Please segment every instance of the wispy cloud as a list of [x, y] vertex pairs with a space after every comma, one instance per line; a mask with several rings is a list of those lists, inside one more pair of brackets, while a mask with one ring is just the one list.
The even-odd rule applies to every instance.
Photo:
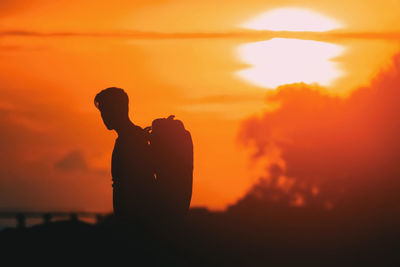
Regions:
[[14, 51], [18, 52], [19, 51], [41, 51], [46, 49], [46, 47], [42, 46], [31, 46], [13, 45], [0, 45], [0, 51], [6, 51], [6, 52], [10, 51], [10, 52]]
[[317, 40], [344, 39], [373, 39], [396, 40], [400, 40], [400, 32], [347, 32], [341, 31], [319, 32], [298, 32], [276, 31], [256, 31], [248, 30], [225, 32], [160, 32], [138, 31], [104, 32], [76, 32], [68, 31], [46, 32], [19, 30], [10, 30], [6, 31], [0, 31], [0, 37], [25, 37], [48, 38], [68, 38], [72, 37], [93, 38], [111, 38], [134, 39], [217, 39], [232, 38], [255, 39], [264, 39], [279, 37], [284, 38], [312, 39]]
[[189, 33], [185, 32], [179, 33], [151, 32], [136, 31], [114, 32], [47, 32], [28, 31], [20, 30], [12, 30], [8, 31], [0, 31], [0, 37], [10, 37], [14, 36], [18, 37], [40, 37], [45, 38], [60, 37], [78, 37], [101, 38], [116, 38], [139, 39], [186, 39], [209, 38], [227, 38], [244, 37], [243, 32], [224, 32], [226, 33], [218, 32], [215, 33], [211, 32], [197, 32]]
[[238, 103], [260, 101], [260, 94], [248, 95], [250, 94], [236, 95], [231, 95], [228, 94], [224, 95], [212, 95], [203, 97], [186, 99], [186, 102], [188, 102], [191, 104], [208, 104], [215, 103], [219, 104], [224, 103]]

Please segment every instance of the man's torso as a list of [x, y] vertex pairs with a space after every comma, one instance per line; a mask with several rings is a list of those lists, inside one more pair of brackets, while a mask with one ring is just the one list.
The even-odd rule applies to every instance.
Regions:
[[145, 135], [144, 130], [137, 126], [132, 126], [128, 134], [118, 137], [115, 144], [112, 156], [112, 164], [111, 168], [113, 183], [113, 197], [114, 211], [116, 215], [129, 216], [145, 216], [152, 211], [152, 205], [154, 201], [155, 182], [150, 162], [150, 152]]

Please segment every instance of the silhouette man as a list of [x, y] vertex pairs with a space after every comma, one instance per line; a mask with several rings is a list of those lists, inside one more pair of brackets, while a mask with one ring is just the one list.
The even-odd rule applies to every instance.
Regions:
[[130, 120], [128, 113], [129, 110], [128, 105], [129, 101], [128, 96], [123, 89], [112, 87], [103, 90], [97, 94], [94, 100], [96, 106], [100, 111], [104, 123], [108, 130], [115, 130], [118, 134], [112, 155], [112, 160], [111, 169], [113, 185], [113, 204], [114, 214], [118, 221], [146, 225], [154, 219], [156, 209], [155, 180], [152, 168], [150, 162], [150, 151], [145, 131]]

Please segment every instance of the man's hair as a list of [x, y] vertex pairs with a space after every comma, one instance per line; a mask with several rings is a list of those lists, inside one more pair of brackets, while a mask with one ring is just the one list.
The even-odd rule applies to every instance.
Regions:
[[124, 90], [120, 88], [115, 87], [111, 87], [103, 90], [96, 95], [94, 99], [94, 103], [96, 107], [100, 110], [103, 110], [103, 108], [121, 109], [122, 110], [128, 112], [128, 108], [129, 100], [128, 96]]

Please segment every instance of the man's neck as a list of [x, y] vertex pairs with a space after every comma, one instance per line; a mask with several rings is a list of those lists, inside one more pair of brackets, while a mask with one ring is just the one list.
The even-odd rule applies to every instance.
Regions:
[[127, 118], [122, 125], [122, 126], [115, 130], [117, 131], [118, 137], [124, 136], [128, 134], [129, 134], [130, 130], [135, 126], [133, 122], [128, 118]]

